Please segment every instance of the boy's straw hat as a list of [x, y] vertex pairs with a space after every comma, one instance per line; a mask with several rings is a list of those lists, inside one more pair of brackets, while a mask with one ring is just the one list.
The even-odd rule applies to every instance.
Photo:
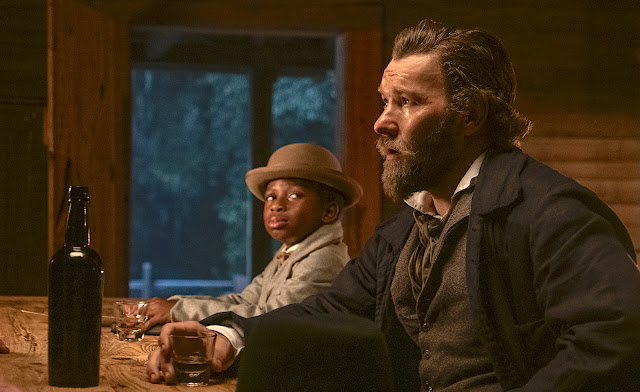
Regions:
[[272, 154], [266, 166], [253, 169], [247, 172], [245, 180], [250, 191], [258, 198], [264, 201], [264, 196], [268, 182], [276, 179], [291, 178], [299, 178], [314, 181], [328, 186], [339, 192], [345, 199], [345, 208], [351, 206], [357, 202], [362, 195], [362, 189], [358, 182], [344, 174], [338, 160], [329, 150], [317, 145], [306, 143], [295, 143], [281, 147]]

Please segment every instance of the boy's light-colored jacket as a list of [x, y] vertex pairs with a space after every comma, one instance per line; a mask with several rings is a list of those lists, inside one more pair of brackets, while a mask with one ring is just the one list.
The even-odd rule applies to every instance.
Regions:
[[232, 311], [244, 317], [256, 316], [291, 303], [296, 303], [317, 292], [319, 288], [329, 286], [347, 262], [349, 258], [346, 244], [342, 242], [343, 230], [340, 221], [322, 226], [302, 241], [298, 245], [285, 261], [281, 262], [278, 258], [279, 250], [261, 274], [255, 277], [249, 285], [239, 294], [229, 294], [218, 297], [200, 296], [172, 296], [168, 300], [178, 300], [171, 312], [172, 321], [200, 320], [215, 313], [226, 311]]

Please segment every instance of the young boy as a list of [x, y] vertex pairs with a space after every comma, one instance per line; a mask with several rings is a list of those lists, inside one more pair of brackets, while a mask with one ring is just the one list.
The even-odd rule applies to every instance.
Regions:
[[343, 174], [337, 158], [329, 151], [319, 146], [306, 143], [298, 143], [284, 146], [273, 153], [266, 166], [253, 169], [246, 173], [246, 182], [249, 189], [254, 195], [265, 202], [263, 211], [264, 225], [271, 237], [282, 242], [282, 246], [262, 273], [255, 278], [240, 294], [229, 294], [218, 297], [194, 296], [172, 296], [168, 300], [154, 298], [150, 301], [148, 327], [172, 321], [200, 320], [212, 314], [225, 311], [232, 311], [245, 317], [255, 316], [285, 305], [301, 301], [321, 288], [330, 284], [348, 261], [347, 246], [342, 242], [343, 232], [339, 218], [341, 210], [355, 204], [362, 195], [362, 189], [356, 181]]

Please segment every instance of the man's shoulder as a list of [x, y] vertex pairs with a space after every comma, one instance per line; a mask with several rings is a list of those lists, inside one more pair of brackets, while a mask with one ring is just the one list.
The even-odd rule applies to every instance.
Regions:
[[538, 199], [541, 195], [556, 193], [564, 189], [587, 191], [574, 180], [558, 172], [545, 164], [538, 161], [517, 148], [511, 150], [491, 153], [487, 157], [480, 172], [474, 194], [474, 201], [477, 211], [482, 214], [508, 206], [522, 201], [522, 197]]
[[576, 181], [558, 172], [546, 164], [539, 161], [525, 153], [517, 147], [510, 150], [491, 154], [487, 160], [487, 174], [495, 180], [496, 176], [507, 180], [515, 178], [544, 181], [550, 183], [577, 186], [579, 186]]
[[519, 188], [521, 193], [537, 199], [544, 196], [552, 196], [558, 194], [572, 194], [581, 199], [599, 199], [593, 192], [576, 181], [576, 180], [561, 173], [549, 166], [524, 153], [520, 152], [519, 154], [515, 154], [518, 162], [515, 167], [517, 174], [517, 182], [513, 185]]

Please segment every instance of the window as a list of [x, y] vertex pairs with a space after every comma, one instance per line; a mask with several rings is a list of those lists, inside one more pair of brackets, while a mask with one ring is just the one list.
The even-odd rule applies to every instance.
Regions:
[[330, 37], [237, 36], [140, 27], [133, 31], [131, 86], [132, 90], [132, 144], [130, 274], [130, 295], [135, 297], [168, 296], [175, 294], [196, 294], [217, 295], [242, 289], [271, 258], [274, 246], [262, 226], [261, 205], [246, 189], [244, 174], [252, 167], [264, 165], [271, 152], [285, 144], [304, 141], [316, 143], [336, 151], [336, 80], [333, 64], [334, 39]]

